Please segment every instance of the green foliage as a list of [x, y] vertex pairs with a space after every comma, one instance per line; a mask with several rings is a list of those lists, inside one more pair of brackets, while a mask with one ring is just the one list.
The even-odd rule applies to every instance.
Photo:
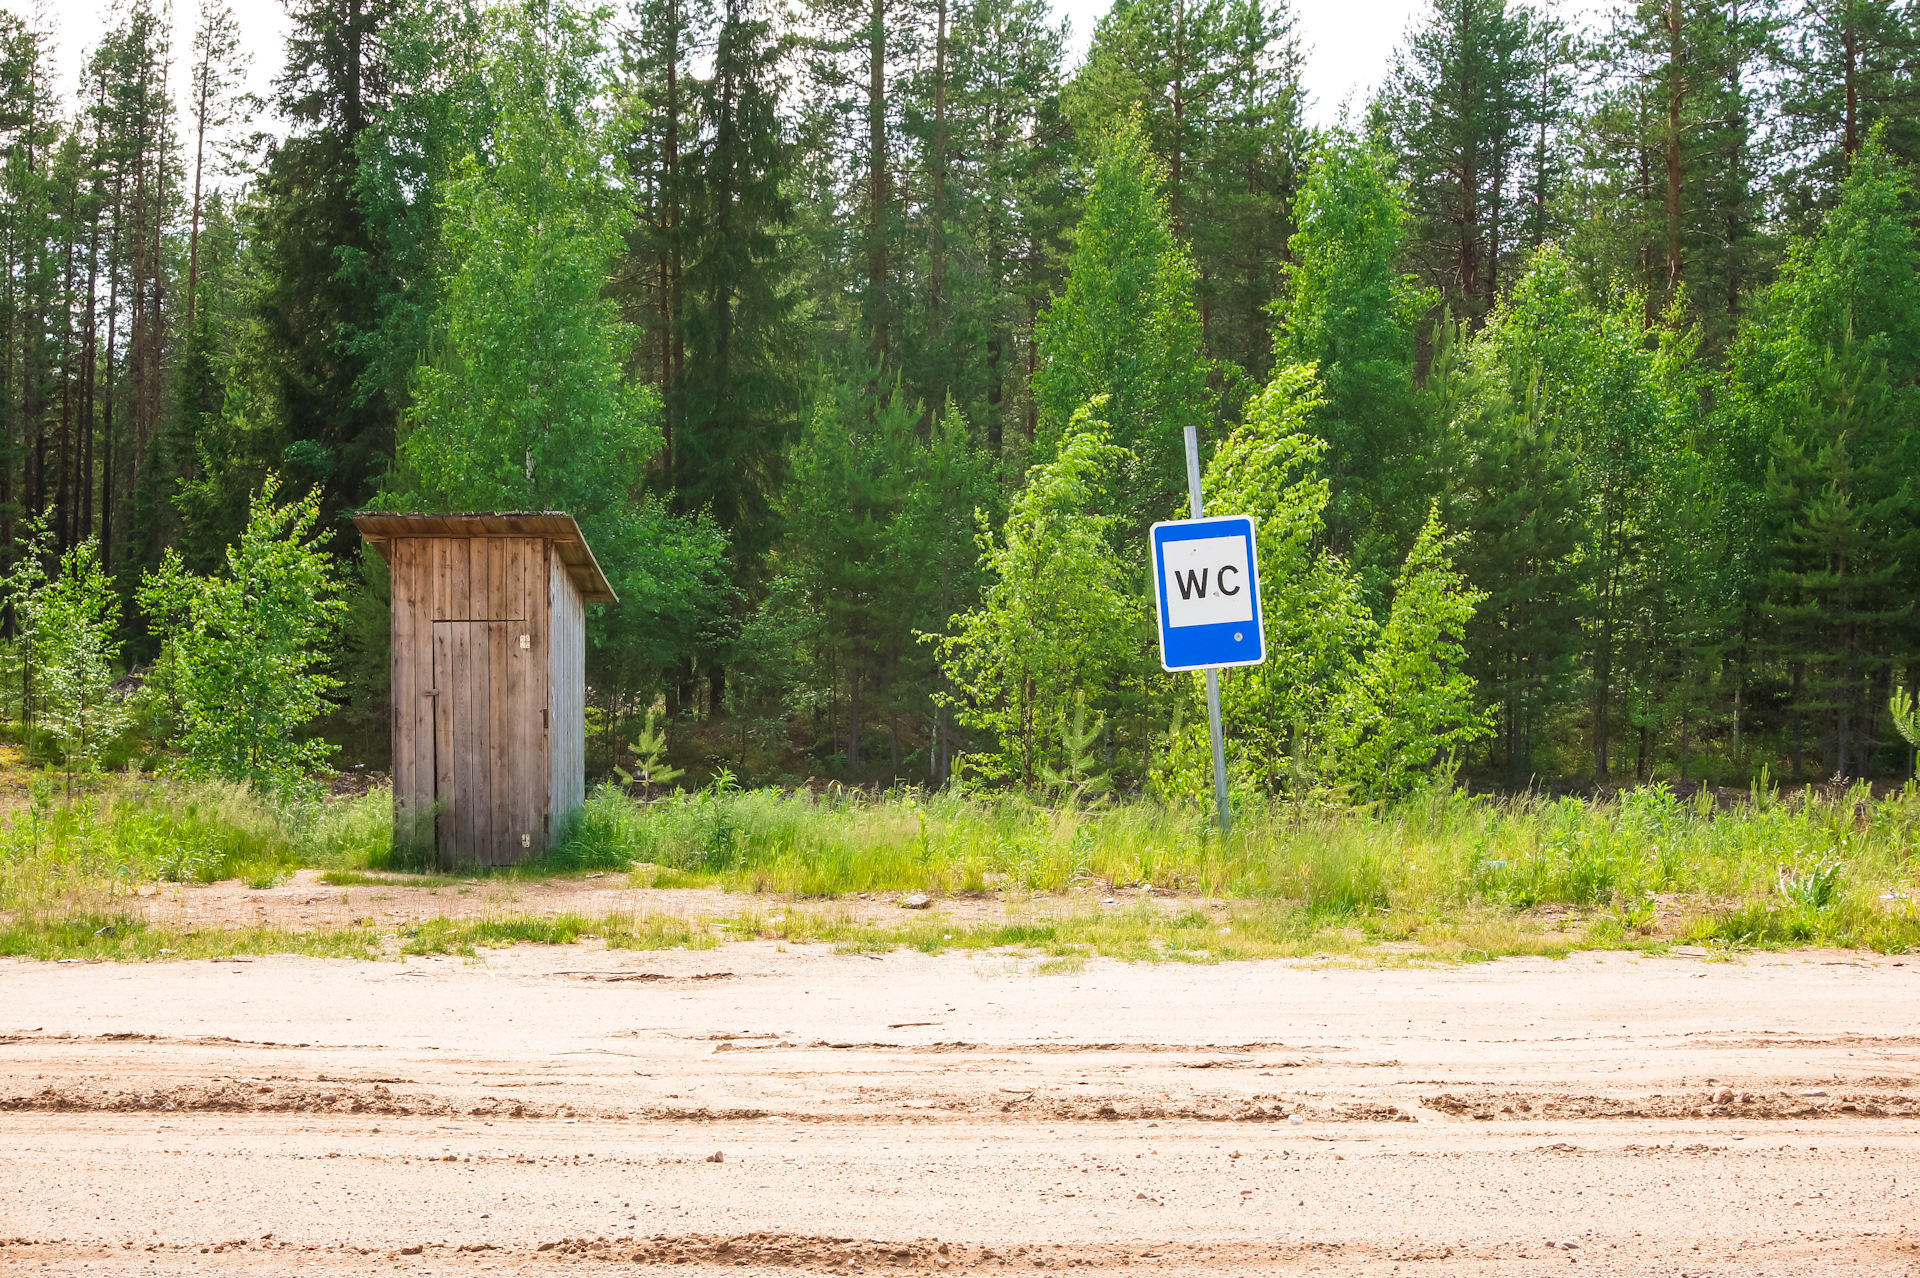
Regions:
[[1795, 769], [1804, 767], [1803, 751], [1817, 740], [1825, 772], [1854, 777], [1872, 768], [1880, 693], [1893, 667], [1907, 662], [1914, 627], [1915, 554], [1920, 551], [1920, 502], [1909, 479], [1920, 462], [1920, 440], [1910, 426], [1916, 401], [1911, 378], [1920, 366], [1920, 290], [1911, 267], [1920, 249], [1912, 181], [1875, 137], [1862, 151], [1823, 230], [1794, 246], [1764, 315], [1736, 356], [1735, 401], [1729, 413], [1743, 442], [1760, 445], [1743, 476], [1758, 496], [1756, 522], [1767, 541], [1762, 609], [1772, 623], [1777, 656], [1789, 673], [1789, 751]]
[[644, 792], [650, 794], [653, 786], [669, 784], [683, 775], [683, 770], [666, 764], [667, 739], [664, 729], [655, 727], [655, 715], [650, 709], [646, 714], [643, 727], [637, 738], [629, 747], [634, 757], [635, 765], [632, 774], [616, 766], [614, 770], [624, 786], [638, 781]]
[[[1920, 752], [1920, 702], [1902, 686], [1896, 686], [1889, 702], [1889, 712], [1896, 731], [1913, 751]], [[1908, 766], [1911, 773], [1913, 765], [1911, 758]]]
[[69, 773], [90, 770], [98, 761], [102, 748], [124, 732], [130, 719], [126, 706], [113, 689], [120, 644], [114, 637], [119, 622], [120, 598], [101, 567], [98, 541], [90, 538], [61, 557], [56, 577], [24, 600], [14, 600], [16, 616], [22, 617], [39, 671], [40, 720], [58, 743]]
[[391, 572], [386, 559], [370, 545], [362, 543], [354, 565], [355, 572], [344, 588], [345, 609], [340, 628], [340, 656], [335, 669], [342, 682], [343, 703], [329, 718], [330, 735], [338, 740], [349, 759], [381, 770], [390, 765], [392, 709], [391, 700]]
[[1398, 272], [1409, 216], [1388, 155], [1344, 130], [1335, 130], [1314, 157], [1313, 168], [1298, 197], [1285, 298], [1276, 304], [1278, 361], [1316, 366], [1323, 390], [1311, 420], [1314, 432], [1327, 442], [1326, 466], [1331, 483], [1327, 519], [1333, 545], [1379, 576], [1405, 553], [1424, 513], [1431, 484], [1428, 443], [1413, 394], [1414, 324], [1431, 299]]
[[[1218, 446], [1205, 471], [1203, 490], [1209, 512], [1252, 515], [1256, 523], [1268, 660], [1263, 666], [1231, 672], [1222, 683], [1223, 714], [1240, 773], [1263, 788], [1304, 793], [1333, 780], [1333, 760], [1320, 749], [1332, 728], [1335, 704], [1352, 658], [1372, 636], [1373, 622], [1345, 560], [1325, 550], [1323, 518], [1330, 487], [1321, 464], [1328, 445], [1309, 426], [1325, 399], [1312, 365], [1286, 365], [1248, 405], [1245, 422]], [[1184, 739], [1178, 720], [1170, 737], [1170, 757], [1197, 758], [1204, 750], [1204, 712], [1193, 702]]]
[[671, 386], [674, 447], [668, 461], [678, 511], [707, 511], [730, 536], [738, 570], [746, 570], [768, 552], [778, 529], [773, 517], [783, 451], [798, 427], [799, 385], [793, 376], [800, 350], [791, 227], [794, 215], [788, 180], [795, 157], [779, 116], [788, 38], [743, 0], [717, 5], [722, 17], [713, 36], [711, 73], [692, 82], [695, 110], [706, 127], [690, 131], [688, 153], [677, 157], [676, 184], [685, 197], [684, 220], [667, 229], [683, 263], [675, 337], [683, 346]]
[[[1396, 581], [1437, 497], [1455, 571], [1485, 596], [1457, 637], [1493, 729], [1458, 760], [1479, 781], [1894, 777], [1912, 766], [1887, 694], [1913, 682], [1920, 627], [1920, 195], [1920, 99], [1909, 91], [1920, 32], [1902, 0], [1638, 3], [1563, 21], [1531, 0], [1430, 0], [1408, 30], [1379, 93], [1325, 132], [1307, 128], [1294, 12], [1279, 0], [1129, 0], [1102, 16], [1070, 77], [1065, 26], [1042, 0], [897, 5], [816, 0], [798, 17], [745, 0], [596, 9], [577, 0], [298, 0], [274, 81], [276, 138], [254, 145], [229, 13], [212, 3], [191, 42], [158, 0], [124, 0], [65, 84], [50, 15], [0, 14], [0, 425], [0, 564], [20, 586], [90, 540], [119, 595], [119, 628], [77, 666], [48, 671], [24, 632], [3, 655], [28, 754], [99, 765], [168, 755], [192, 672], [133, 601], [169, 546], [186, 573], [221, 576], [266, 478], [318, 495], [319, 528], [357, 506], [560, 508], [576, 514], [623, 603], [589, 614], [590, 766], [611, 769], [646, 714], [665, 701], [678, 764], [697, 774], [947, 781], [957, 754], [999, 759], [1008, 741], [986, 707], [924, 635], [980, 613], [992, 574], [972, 540], [1056, 460], [1094, 397], [1120, 449], [1086, 513], [1106, 518], [1117, 598], [1137, 603], [1139, 532], [1179, 504], [1183, 426], [1205, 431], [1215, 503], [1261, 513], [1273, 663], [1223, 684], [1235, 786], [1309, 807], [1346, 801], [1361, 739], [1341, 717], [1392, 626]], [[1139, 607], [1036, 710], [1036, 759], [1004, 780], [1073, 773], [1079, 694], [1115, 787], [1179, 796], [1206, 771], [1194, 683], [1159, 672]], [[387, 724], [383, 564], [334, 547], [351, 589], [318, 735], [376, 765]], [[117, 657], [146, 676], [118, 744], [93, 739], [98, 687]]]
[[659, 448], [655, 396], [621, 377], [621, 359], [631, 333], [602, 293], [629, 209], [604, 160], [621, 145], [626, 124], [600, 101], [598, 18], [561, 3], [499, 13], [486, 37], [494, 50], [486, 75], [498, 112], [485, 157], [471, 153], [448, 184], [443, 235], [453, 269], [444, 283], [442, 357], [423, 367], [401, 452], [405, 490], [394, 499], [440, 509], [515, 510], [564, 495], [567, 507], [589, 513], [624, 504], [634, 472]]
[[45, 590], [48, 582], [48, 564], [54, 561], [53, 534], [43, 518], [29, 516], [20, 553], [0, 580], [0, 589], [6, 604], [14, 610], [18, 634], [15, 653], [20, 661], [21, 696], [20, 706], [23, 723], [32, 720], [32, 687], [37, 661], [34, 653], [33, 634], [36, 601]]
[[1098, 140], [1137, 114], [1143, 135], [1165, 172], [1170, 223], [1194, 257], [1196, 300], [1207, 316], [1206, 348], [1227, 370], [1265, 379], [1272, 359], [1265, 311], [1277, 293], [1294, 219], [1293, 200], [1307, 167], [1312, 135], [1302, 117], [1306, 99], [1299, 81], [1304, 61], [1293, 7], [1264, 0], [1138, 0], [1110, 8], [1095, 24], [1085, 61], [1061, 94], [1061, 107], [1079, 139]]
[[[1532, 753], [1575, 687], [1588, 693], [1593, 776], [1609, 776], [1614, 741], [1635, 705], [1645, 708], [1668, 637], [1687, 624], [1675, 617], [1687, 601], [1664, 593], [1659, 569], [1664, 554], [1680, 555], [1684, 524], [1663, 527], [1664, 516], [1685, 514], [1655, 503], [1659, 477], [1683, 474], [1697, 442], [1682, 432], [1684, 396], [1662, 378], [1662, 360], [1646, 330], [1638, 297], [1600, 305], [1585, 295], [1567, 253], [1551, 245], [1534, 255], [1529, 272], [1475, 340], [1447, 394], [1454, 404], [1453, 464], [1462, 474], [1454, 516], [1473, 533], [1461, 561], [1478, 589], [1497, 597], [1470, 636], [1480, 654], [1475, 664], [1505, 706], [1501, 738], [1510, 771]], [[1529, 642], [1518, 664], [1482, 642]], [[1643, 628], [1655, 620], [1667, 635]]]
[[[362, 187], [362, 155], [394, 151], [370, 145], [394, 84], [392, 53], [406, 46], [396, 19], [404, 6], [344, 0], [313, 0], [290, 11], [286, 66], [276, 81], [275, 110], [288, 134], [266, 152], [248, 213], [245, 321], [235, 334], [236, 353], [219, 428], [198, 438], [200, 465], [190, 468], [184, 493], [195, 570], [210, 571], [238, 530], [246, 496], [270, 470], [291, 477], [284, 450], [303, 441], [309, 479], [316, 461], [326, 466], [321, 508], [331, 516], [363, 499], [390, 460], [406, 389], [375, 348], [390, 322], [411, 312], [399, 303], [406, 275], [421, 273], [372, 217]], [[458, 33], [447, 7], [433, 6], [448, 38]]]
[[228, 549], [224, 576], [191, 574], [173, 551], [143, 583], [139, 598], [170, 650], [172, 689], [179, 702], [183, 773], [252, 784], [275, 793], [304, 788], [308, 771], [323, 765], [334, 748], [320, 738], [304, 735], [308, 724], [331, 707], [325, 695], [340, 685], [328, 670], [334, 636], [345, 608], [335, 563], [325, 551], [329, 531], [314, 532], [319, 515], [318, 491], [285, 505], [275, 505], [279, 482], [272, 477], [251, 500], [248, 524], [238, 544]]
[[1080, 804], [1111, 789], [1110, 771], [1100, 767], [1095, 748], [1107, 734], [1104, 716], [1099, 716], [1091, 726], [1086, 723], [1086, 698], [1083, 690], [1075, 694], [1072, 718], [1070, 724], [1063, 713], [1058, 724], [1060, 752], [1064, 764], [1057, 769], [1047, 764], [1042, 764], [1042, 777], [1046, 786]]
[[1412, 23], [1370, 113], [1384, 148], [1397, 157], [1408, 182], [1412, 219], [1409, 260], [1419, 264], [1428, 283], [1462, 314], [1480, 317], [1494, 309], [1511, 267], [1553, 234], [1549, 201], [1562, 181], [1558, 139], [1549, 140], [1573, 101], [1573, 50], [1558, 21], [1524, 0], [1430, 0]]
[[[1223, 716], [1236, 749], [1236, 771], [1263, 790], [1290, 793], [1297, 801], [1318, 795], [1399, 796], [1488, 730], [1473, 704], [1474, 681], [1463, 668], [1462, 635], [1481, 598], [1451, 565], [1436, 504], [1422, 527], [1393, 587], [1385, 625], [1377, 625], [1345, 560], [1323, 549], [1321, 520], [1330, 487], [1316, 465], [1328, 446], [1306, 430], [1324, 401], [1312, 366], [1283, 366], [1270, 386], [1249, 404], [1248, 421], [1224, 442], [1209, 465], [1205, 485], [1209, 511], [1253, 515], [1259, 540], [1263, 615], [1268, 633], [1268, 661], [1263, 667], [1231, 672], [1222, 685]], [[1198, 713], [1184, 737], [1176, 720], [1169, 756], [1191, 760], [1199, 754]]]
[[[949, 718], [934, 700], [944, 678], [918, 634], [940, 629], [976, 596], [984, 575], [972, 536], [978, 517], [991, 520], [999, 504], [991, 467], [965, 419], [952, 409], [921, 430], [922, 411], [897, 386], [881, 397], [863, 385], [869, 367], [857, 366], [821, 388], [808, 430], [788, 454], [792, 485], [783, 512], [791, 543], [774, 561], [780, 572], [749, 632], [755, 659], [747, 675], [826, 728], [823, 735], [854, 776], [865, 774], [863, 733], [872, 722], [887, 722], [892, 776], [904, 766], [902, 719], [925, 732], [929, 749], [916, 773], [936, 782], [945, 779], [950, 761]], [[836, 715], [844, 693], [845, 719]]]
[[442, 233], [448, 268], [441, 290], [435, 356], [421, 367], [397, 466], [379, 503], [393, 509], [482, 510], [555, 509], [575, 513], [623, 605], [590, 617], [590, 667], [597, 690], [615, 698], [653, 691], [663, 670], [713, 642], [712, 627], [730, 602], [724, 534], [700, 521], [672, 515], [644, 491], [643, 469], [661, 446], [658, 393], [627, 378], [623, 364], [635, 335], [604, 290], [633, 208], [610, 163], [627, 139], [631, 121], [607, 104], [601, 15], [562, 1], [494, 12], [484, 39], [490, 52], [480, 73], [495, 109], [491, 126], [447, 179]]
[[1421, 530], [1395, 584], [1392, 609], [1378, 637], [1335, 706], [1330, 734], [1354, 792], [1367, 798], [1405, 794], [1433, 765], [1459, 753], [1490, 730], [1486, 714], [1474, 710], [1474, 680], [1461, 668], [1467, 655], [1460, 641], [1477, 604], [1486, 597], [1464, 581], [1449, 560], [1448, 539], [1435, 508]]
[[982, 562], [992, 575], [977, 608], [953, 619], [955, 628], [937, 642], [954, 691], [942, 697], [965, 725], [990, 735], [990, 743], [967, 758], [980, 774], [1033, 786], [1046, 766], [1066, 766], [1054, 729], [1086, 694], [1100, 699], [1137, 650], [1143, 602], [1130, 585], [1131, 574], [1111, 546], [1115, 517], [1105, 513], [1111, 477], [1131, 456], [1111, 440], [1111, 428], [1097, 416], [1107, 401], [1098, 397], [1077, 411], [1052, 460], [1033, 468], [998, 537], [983, 523], [978, 538]]
[[[1451, 417], [1458, 478], [1446, 506], [1449, 522], [1463, 533], [1455, 560], [1464, 577], [1487, 594], [1466, 628], [1467, 665], [1497, 717], [1490, 759], [1511, 784], [1524, 784], [1535, 772], [1536, 750], [1549, 739], [1555, 715], [1572, 693], [1580, 649], [1579, 623], [1583, 613], [1579, 558], [1582, 507], [1576, 461], [1557, 436], [1542, 395], [1543, 369], [1535, 364], [1518, 399], [1501, 357], [1506, 325], [1526, 322], [1502, 312], [1493, 319], [1494, 334], [1471, 348], [1471, 360], [1454, 378], [1460, 402]], [[1442, 343], [1465, 342], [1464, 328], [1442, 323]], [[1438, 367], [1452, 351], [1444, 347], [1435, 360]]]
[[1131, 454], [1125, 469], [1110, 476], [1116, 532], [1137, 533], [1162, 514], [1183, 485], [1183, 429], [1206, 424], [1214, 405], [1194, 294], [1195, 269], [1185, 249], [1173, 236], [1161, 187], [1163, 168], [1148, 146], [1139, 119], [1128, 116], [1100, 141], [1093, 163], [1093, 182], [1079, 226], [1067, 284], [1036, 323], [1042, 363], [1033, 390], [1040, 417], [1036, 446], [1039, 459], [1049, 460], [1064, 447], [1082, 408], [1096, 396], [1107, 396], [1102, 416], [1111, 422], [1112, 443]]

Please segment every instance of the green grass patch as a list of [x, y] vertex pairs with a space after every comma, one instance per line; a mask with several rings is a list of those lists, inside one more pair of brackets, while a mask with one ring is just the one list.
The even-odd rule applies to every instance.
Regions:
[[[1088, 809], [1050, 806], [1019, 794], [738, 792], [711, 788], [644, 803], [602, 787], [547, 856], [513, 867], [440, 868], [392, 845], [388, 792], [330, 803], [277, 804], [240, 787], [111, 776], [69, 803], [38, 783], [31, 805], [0, 822], [0, 925], [13, 929], [10, 953], [139, 956], [183, 947], [79, 926], [131, 914], [126, 897], [141, 883], [238, 879], [263, 887], [310, 866], [330, 885], [441, 888], [465, 879], [526, 880], [606, 873], [608, 886], [709, 887], [787, 904], [754, 906], [733, 920], [535, 918], [428, 922], [402, 936], [409, 952], [461, 952], [514, 943], [563, 944], [590, 934], [621, 948], [708, 946], [751, 935], [857, 949], [1008, 947], [1059, 958], [1098, 955], [1162, 962], [1407, 952], [1445, 961], [1659, 945], [1658, 936], [1731, 949], [1826, 945], [1905, 953], [1920, 947], [1920, 788], [1876, 799], [1862, 786], [1840, 795], [1756, 790], [1732, 804], [1652, 786], [1605, 800], [1478, 797], [1438, 791], [1392, 807], [1306, 808], [1255, 800], [1242, 805], [1232, 837], [1220, 838], [1204, 809], [1135, 801]], [[1016, 917], [968, 929], [923, 918], [882, 928], [819, 904], [859, 893], [918, 890], [940, 894], [993, 893]], [[1026, 900], [1146, 886], [1181, 893], [1209, 908], [1021, 913]], [[260, 935], [246, 944], [310, 953], [311, 942]], [[378, 952], [363, 941], [340, 939], [326, 952]], [[1538, 915], [1550, 905], [1567, 921], [1550, 925]], [[1675, 902], [1692, 902], [1676, 930]]]
[[1383, 964], [1476, 962], [1518, 955], [1558, 958], [1586, 949], [1661, 951], [1666, 944], [1651, 938], [1604, 935], [1597, 939], [1525, 925], [1506, 911], [1484, 911], [1472, 917], [1424, 920], [1411, 929], [1411, 946], [1385, 951], [1370, 928], [1295, 906], [1267, 903], [1172, 915], [1150, 908], [1079, 912], [1050, 918], [967, 925], [924, 914], [896, 923], [865, 922], [842, 910], [793, 907], [775, 915], [753, 910], [731, 916], [691, 919], [668, 915], [508, 916], [479, 921], [434, 919], [403, 930], [403, 952], [411, 954], [465, 954], [519, 944], [564, 945], [587, 939], [603, 940], [607, 948], [632, 950], [713, 949], [733, 940], [827, 945], [840, 955], [881, 954], [904, 948], [936, 955], [951, 951], [992, 951], [1077, 963], [1095, 957], [1145, 962], [1213, 963], [1265, 959], [1324, 959]]
[[366, 927], [301, 932], [276, 928], [202, 929], [188, 930], [153, 927], [136, 918], [120, 915], [73, 914], [50, 919], [32, 918], [0, 924], [0, 955], [44, 960], [170, 961], [284, 954], [332, 958], [373, 959], [382, 956], [382, 933]]

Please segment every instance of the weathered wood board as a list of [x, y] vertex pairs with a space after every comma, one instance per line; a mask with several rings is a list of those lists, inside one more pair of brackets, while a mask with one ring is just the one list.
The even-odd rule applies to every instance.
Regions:
[[615, 600], [571, 517], [540, 511], [530, 515], [360, 515], [355, 523], [388, 560], [392, 579], [393, 786], [396, 842], [434, 849], [441, 864], [511, 863], [544, 851], [584, 800], [585, 603]]

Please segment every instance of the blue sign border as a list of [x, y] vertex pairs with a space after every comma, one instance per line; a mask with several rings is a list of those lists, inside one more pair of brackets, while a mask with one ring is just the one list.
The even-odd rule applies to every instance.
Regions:
[[[1263, 609], [1260, 597], [1256, 531], [1249, 516], [1212, 516], [1196, 519], [1157, 522], [1150, 529], [1152, 570], [1163, 669], [1171, 672], [1258, 665], [1265, 662]], [[1253, 611], [1252, 621], [1172, 628], [1167, 623], [1164, 547], [1168, 542], [1241, 535], [1248, 543]]]

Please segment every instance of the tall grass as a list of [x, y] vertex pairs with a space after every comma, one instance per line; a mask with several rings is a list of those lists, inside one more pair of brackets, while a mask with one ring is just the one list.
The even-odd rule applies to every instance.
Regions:
[[146, 881], [207, 882], [237, 878], [257, 887], [271, 886], [302, 865], [345, 866], [367, 863], [383, 853], [391, 839], [390, 799], [384, 791], [328, 804], [273, 801], [244, 786], [221, 782], [177, 782], [113, 775], [96, 791], [65, 802], [42, 776], [33, 779], [30, 804], [11, 813], [0, 827], [0, 911], [15, 913], [45, 909], [97, 908]]
[[723, 792], [713, 789], [640, 804], [610, 789], [594, 793], [564, 854], [586, 864], [639, 863], [654, 886], [699, 885], [799, 896], [833, 896], [879, 890], [1058, 892], [1076, 886], [1160, 888], [1217, 897], [1290, 902], [1313, 917], [1374, 919], [1488, 905], [1516, 910], [1555, 904], [1602, 915], [1623, 935], [1650, 930], [1660, 898], [1689, 897], [1700, 935], [1761, 944], [1787, 939], [1910, 949], [1920, 943], [1920, 790], [1911, 787], [1878, 800], [1863, 785], [1839, 796], [1761, 791], [1729, 804], [1705, 790], [1689, 802], [1662, 785], [1629, 791], [1617, 799], [1477, 798], [1441, 791], [1392, 808], [1317, 810], [1254, 804], [1240, 814], [1231, 837], [1218, 838], [1203, 810], [1134, 803], [1093, 810], [1047, 806], [1020, 795]]
[[[1098, 807], [1051, 806], [1022, 795], [703, 790], [641, 803], [612, 788], [598, 789], [549, 855], [499, 874], [527, 877], [631, 869], [636, 885], [713, 887], [794, 898], [830, 898], [880, 890], [1031, 895], [1149, 887], [1256, 905], [1275, 946], [1338, 928], [1372, 941], [1460, 936], [1462, 927], [1556, 905], [1581, 916], [1587, 939], [1630, 941], [1654, 934], [1733, 946], [1823, 943], [1906, 951], [1920, 945], [1920, 789], [1876, 799], [1864, 786], [1839, 795], [1761, 790], [1729, 803], [1705, 791], [1688, 801], [1657, 785], [1604, 800], [1475, 797], [1443, 789], [1390, 808], [1316, 809], [1245, 802], [1230, 838], [1216, 835], [1204, 810], [1137, 802]], [[142, 882], [233, 879], [264, 887], [307, 865], [341, 878], [432, 868], [404, 862], [391, 844], [389, 792], [324, 804], [277, 804], [241, 787], [118, 778], [68, 806], [44, 783], [0, 828], [0, 923], [117, 916], [114, 901]]]

